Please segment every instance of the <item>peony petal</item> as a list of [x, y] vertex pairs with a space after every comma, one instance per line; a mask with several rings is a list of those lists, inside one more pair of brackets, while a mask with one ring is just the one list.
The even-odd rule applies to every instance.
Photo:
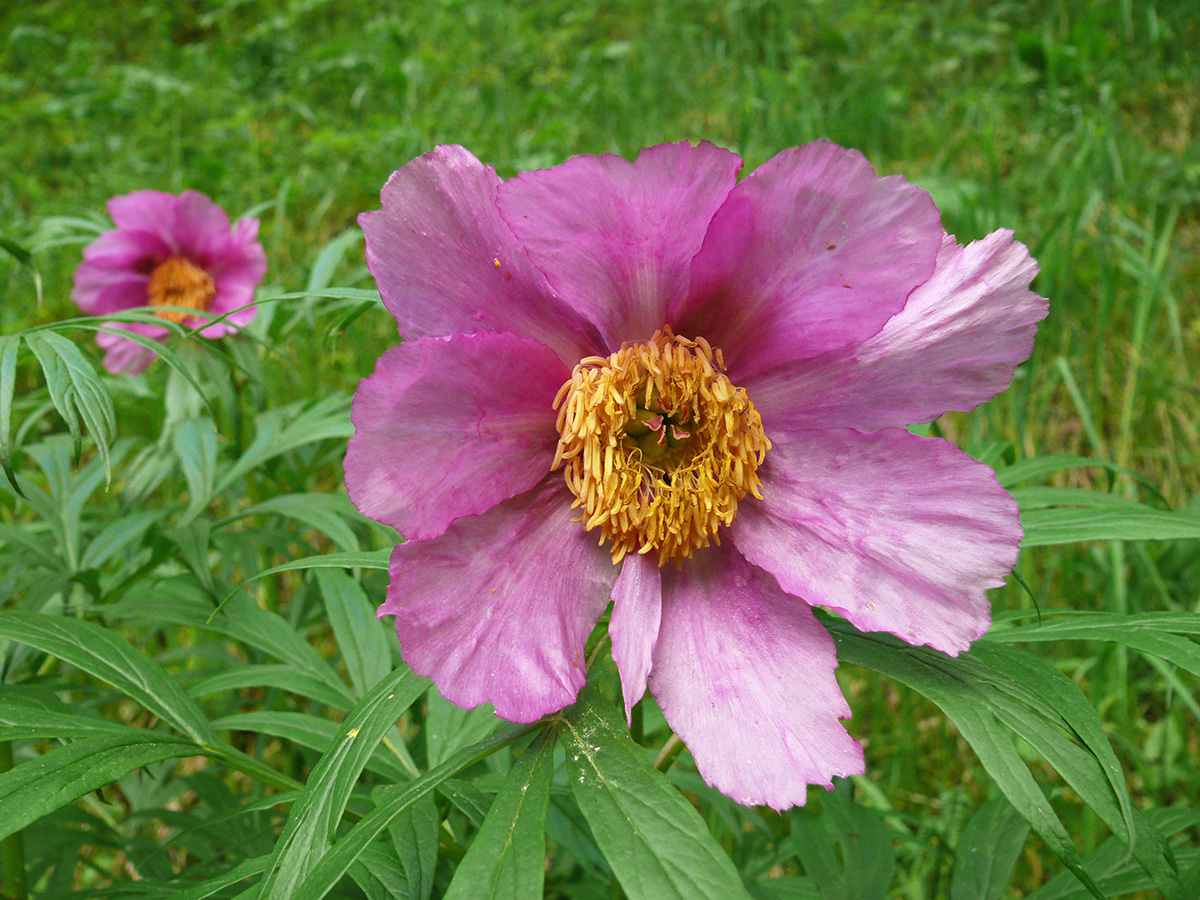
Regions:
[[480, 513], [533, 487], [549, 473], [557, 440], [553, 399], [569, 373], [551, 350], [531, 340], [507, 334], [484, 333], [407, 341], [383, 354], [373, 375], [360, 382], [351, 413], [356, 429], [345, 460], [347, 488], [356, 507], [367, 516], [397, 527], [409, 540], [436, 537], [456, 518]]
[[937, 209], [927, 194], [897, 176], [878, 178], [862, 154], [822, 141], [779, 153], [736, 186], [714, 218], [705, 243], [693, 263], [691, 298], [680, 316], [677, 331], [690, 336], [699, 334], [722, 351], [734, 382], [779, 365], [860, 343], [880, 330], [886, 321], [902, 308], [909, 293], [931, 276], [943, 233]]
[[103, 315], [144, 306], [148, 300], [148, 276], [132, 270], [102, 268], [85, 261], [75, 269], [72, 299], [86, 315]]
[[672, 728], [686, 742], [706, 783], [744, 804], [767, 804], [779, 810], [805, 802], [808, 784], [831, 785], [831, 778], [864, 772], [863, 750], [838, 721], [851, 715], [834, 675], [837, 664], [833, 640], [804, 602], [783, 593], [772, 577], [748, 564], [727, 544], [697, 553], [680, 571], [664, 568], [662, 618], [649, 686]]
[[888, 631], [913, 644], [927, 644], [950, 654], [959, 653], [988, 629], [990, 611], [986, 590], [1000, 585], [1015, 563], [1022, 533], [1015, 502], [998, 484], [993, 471], [944, 440], [919, 438], [899, 428], [868, 434], [844, 428], [821, 431], [776, 431], [770, 434], [773, 445], [761, 469], [763, 501], [742, 501], [730, 533], [739, 551], [752, 563], [772, 573], [785, 591], [842, 613], [859, 629]]
[[1016, 366], [1032, 352], [1036, 323], [1047, 315], [1048, 301], [1028, 290], [1038, 268], [1025, 247], [1004, 229], [963, 248], [950, 235], [945, 238], [933, 277], [914, 291], [904, 309], [886, 323], [882, 331], [852, 349], [780, 367], [742, 382], [769, 427], [771, 422], [809, 423], [816, 427], [844, 425], [866, 430], [931, 421], [950, 410], [969, 411], [1007, 388]]
[[661, 579], [656, 554], [629, 554], [623, 560], [621, 570], [613, 589], [613, 610], [609, 626], [613, 657], [620, 674], [628, 724], [631, 720], [632, 707], [641, 699], [645, 692], [654, 649], [658, 637], [661, 612]]
[[[107, 332], [97, 332], [96, 343], [106, 351], [103, 362], [106, 370], [115, 375], [120, 374], [134, 375], [142, 373], [157, 356], [155, 352], [127, 338]], [[170, 333], [166, 328], [140, 323], [105, 322], [106, 327], [140, 334], [164, 342]]]
[[432, 678], [445, 698], [465, 708], [493, 702], [498, 716], [516, 722], [532, 722], [573, 702], [586, 680], [584, 650], [591, 630], [606, 606], [617, 573], [610, 556], [572, 518], [571, 497], [560, 477], [551, 476], [537, 489], [498, 506], [483, 515], [459, 519], [444, 534], [431, 540], [401, 544], [392, 554], [390, 588], [379, 615], [394, 615], [405, 662], [418, 674]]
[[137, 269], [146, 274], [155, 263], [170, 254], [170, 247], [156, 234], [143, 231], [129, 231], [117, 229], [103, 233], [94, 241], [84, 248], [83, 257], [86, 263], [102, 269]]
[[547, 280], [578, 311], [597, 326], [610, 350], [629, 340], [644, 340], [670, 321], [670, 312], [688, 293], [691, 261], [699, 250], [713, 215], [735, 184], [742, 160], [734, 154], [705, 141], [694, 147], [684, 142], [645, 148], [631, 164], [617, 155], [577, 156], [553, 168], [523, 173], [499, 187], [498, 200], [500, 211]]
[[139, 190], [126, 195], [111, 198], [107, 204], [109, 214], [120, 231], [138, 232], [157, 237], [165, 247], [168, 255], [180, 252], [180, 245], [175, 229], [178, 216], [179, 196], [155, 190]]
[[225, 211], [207, 196], [197, 191], [189, 190], [179, 195], [176, 202], [173, 232], [179, 248], [179, 252], [208, 270], [223, 262], [227, 255], [232, 233], [230, 221]]
[[358, 217], [365, 235], [367, 264], [377, 283], [384, 303], [406, 339], [483, 331], [508, 332], [533, 338], [555, 350], [568, 366], [602, 348], [597, 336], [588, 334], [583, 320], [555, 296], [495, 207], [499, 177], [462, 147], [443, 146], [405, 165], [391, 176], [381, 193], [382, 209]]

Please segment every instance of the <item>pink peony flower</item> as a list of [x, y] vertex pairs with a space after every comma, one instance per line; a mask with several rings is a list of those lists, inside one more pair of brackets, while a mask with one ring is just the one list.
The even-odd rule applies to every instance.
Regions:
[[[240, 219], [232, 229], [227, 214], [203, 193], [188, 190], [178, 196], [150, 189], [112, 198], [107, 207], [117, 229], [103, 233], [84, 249], [83, 261], [76, 270], [73, 300], [86, 314], [103, 315], [147, 306], [164, 320], [199, 329], [214, 317], [237, 310], [225, 319], [202, 328], [199, 334], [212, 339], [233, 333], [253, 319], [256, 309], [251, 305], [256, 286], [262, 281], [267, 265], [263, 246], [255, 240], [259, 224], [256, 219]], [[113, 374], [142, 372], [156, 355], [134, 341], [111, 333], [98, 333], [97, 342], [106, 352], [103, 365]], [[167, 328], [143, 323], [113, 322], [107, 326], [164, 341], [170, 333]], [[210, 315], [195, 315], [160, 307], [183, 307]]]
[[835, 643], [811, 612], [813, 605], [835, 610], [854, 624], [957, 655], [989, 627], [987, 589], [1000, 585], [1015, 561], [1021, 534], [1016, 505], [988, 469], [945, 440], [917, 438], [903, 427], [976, 406], [1006, 388], [1016, 365], [1028, 356], [1047, 302], [1028, 290], [1037, 265], [1006, 230], [964, 247], [945, 234], [930, 196], [898, 177], [878, 177], [860, 153], [818, 142], [780, 153], [739, 183], [740, 158], [709, 143], [647, 147], [632, 163], [615, 156], [583, 156], [503, 182], [462, 147], [441, 147], [396, 171], [382, 191], [382, 210], [361, 215], [368, 264], [406, 342], [387, 351], [357, 390], [345, 470], [350, 497], [363, 513], [400, 530], [408, 540], [393, 551], [384, 615], [394, 615], [406, 662], [460, 706], [492, 702], [502, 718], [527, 722], [570, 705], [585, 682], [584, 642], [611, 599], [610, 634], [627, 710], [649, 689], [709, 783], [739, 801], [783, 808], [804, 802], [807, 786], [865, 770], [862, 750], [840, 722], [851, 714], [835, 680]]

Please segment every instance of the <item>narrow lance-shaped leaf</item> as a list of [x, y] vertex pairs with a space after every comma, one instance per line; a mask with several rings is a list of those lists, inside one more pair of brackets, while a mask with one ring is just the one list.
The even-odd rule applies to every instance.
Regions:
[[0, 463], [10, 484], [19, 495], [24, 496], [17, 482], [12, 464], [13, 454], [13, 446], [11, 440], [11, 418], [15, 384], [15, 373], [21, 339], [20, 335], [0, 336]]
[[51, 331], [25, 334], [25, 340], [41, 364], [49, 392], [56, 409], [68, 425], [75, 442], [75, 458], [79, 458], [81, 450], [80, 416], [91, 433], [107, 472], [111, 471], [109, 448], [116, 433], [116, 418], [111, 398], [91, 365], [72, 341]]
[[301, 800], [294, 806], [278, 844], [272, 868], [263, 886], [262, 896], [274, 900], [292, 897], [297, 887], [330, 843], [358, 778], [384, 734], [428, 686], [428, 680], [419, 678], [408, 669], [400, 669], [379, 683], [350, 713], [340, 726], [338, 739], [327, 750], [314, 770]]
[[553, 772], [553, 731], [541, 734], [517, 761], [492, 805], [480, 831], [472, 843], [445, 896], [445, 900], [537, 900], [542, 897], [545, 866], [545, 821]]
[[55, 656], [114, 686], [201, 744], [214, 747], [221, 743], [215, 730], [197, 704], [168, 673], [114, 632], [89, 622], [18, 611], [0, 613], [0, 636], [24, 643]]
[[160, 733], [137, 729], [128, 729], [119, 734], [94, 736], [60, 746], [37, 758], [20, 764], [0, 776], [0, 839], [16, 832], [45, 815], [102, 786], [108, 784], [135, 769], [153, 762], [197, 754], [202, 749], [192, 742]]
[[560, 732], [566, 752], [572, 793], [629, 900], [747, 900], [748, 894], [729, 857], [713, 838], [699, 814], [663, 774], [654, 769], [644, 750], [632, 741], [617, 709], [589, 685], [564, 717]]

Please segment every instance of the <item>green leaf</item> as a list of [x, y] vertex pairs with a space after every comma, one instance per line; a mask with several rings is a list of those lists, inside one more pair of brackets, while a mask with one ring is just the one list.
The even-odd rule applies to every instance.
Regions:
[[90, 737], [58, 747], [39, 757], [22, 763], [0, 776], [0, 838], [6, 837], [83, 795], [115, 780], [139, 767], [166, 759], [195, 755], [202, 749], [190, 741], [140, 729], [127, 729], [123, 733]]
[[954, 665], [966, 659], [967, 654], [952, 658], [924, 648], [914, 648], [882, 634], [861, 634], [843, 621], [821, 616], [837, 642], [839, 660], [880, 672], [916, 690], [937, 704], [955, 724], [1007, 798], [1032, 826], [1047, 845], [1099, 900], [1106, 900], [1083, 866], [1077, 849], [1014, 746], [1010, 733], [1000, 724], [992, 710], [992, 703], [1005, 702], [997, 693], [988, 698], [977, 686], [968, 669]]
[[[326, 751], [336, 743], [346, 730], [336, 722], [305, 713], [284, 711], [256, 710], [248, 712], [234, 714], [213, 720], [213, 727], [219, 730], [237, 730], [260, 734], [269, 734], [284, 738], [302, 746], [322, 752]], [[365, 767], [377, 772], [392, 781], [402, 781], [409, 779], [409, 774], [394, 756], [390, 756], [382, 750], [382, 745], [377, 744], [368, 758]]]
[[1168, 540], [1200, 537], [1200, 519], [1180, 513], [1158, 510], [1113, 494], [1073, 488], [1027, 487], [1011, 490], [1021, 509], [1021, 522], [1025, 531], [1022, 547], [1051, 545], [1090, 541], [1125, 540]]
[[187, 692], [194, 697], [202, 697], [233, 690], [264, 687], [273, 688], [311, 698], [334, 709], [347, 709], [352, 704], [348, 703], [345, 693], [332, 688], [324, 679], [317, 678], [288, 664], [254, 664], [245, 665], [212, 675], [192, 685]]
[[517, 761], [489, 810], [482, 827], [457, 870], [444, 900], [537, 900], [542, 897], [546, 854], [544, 828], [553, 773], [553, 731], [541, 734]]
[[94, 715], [85, 715], [61, 709], [49, 709], [39, 703], [31, 702], [15, 691], [15, 685], [0, 689], [0, 740], [56, 738], [79, 738], [133, 731], [141, 731]]
[[20, 335], [0, 336], [0, 463], [10, 484], [18, 495], [25, 496], [17, 482], [13, 465], [13, 447], [11, 437], [11, 422], [12, 408], [15, 386], [15, 374], [21, 339]]
[[198, 884], [190, 880], [184, 883], [189, 887], [173, 885], [168, 895], [173, 900], [203, 900], [245, 879], [259, 874], [266, 870], [270, 860], [270, 855], [265, 855], [245, 860], [220, 875], [209, 878]]
[[381, 622], [376, 618], [374, 608], [357, 582], [340, 569], [321, 568], [314, 571], [322, 595], [327, 616], [332, 628], [356, 694], [362, 696], [390, 671], [391, 651]]
[[404, 869], [409, 897], [413, 900], [427, 900], [432, 893], [439, 848], [439, 832], [440, 820], [435, 803], [431, 795], [425, 795], [397, 817], [388, 827], [393, 846]]
[[72, 341], [51, 331], [26, 333], [24, 339], [39, 361], [55, 408], [68, 426], [74, 440], [74, 455], [77, 461], [81, 453], [81, 438], [80, 417], [92, 435], [107, 474], [111, 475], [109, 448], [116, 434], [116, 418], [111, 398], [91, 365]]
[[560, 733], [566, 752], [572, 792], [606, 858], [630, 900], [732, 900], [749, 896], [730, 860], [711, 834], [695, 809], [662, 774], [654, 769], [644, 749], [633, 743], [618, 711], [589, 684], [563, 718]]
[[189, 504], [177, 523], [179, 527], [184, 526], [209, 505], [212, 499], [217, 466], [217, 433], [213, 421], [207, 417], [179, 422], [173, 430], [172, 443], [188, 486]]
[[475, 745], [466, 749], [414, 781], [377, 792], [379, 805], [314, 862], [308, 875], [295, 893], [295, 900], [321, 900], [350, 869], [363, 851], [394, 819], [448, 779], [540, 726], [536, 723], [528, 725], [510, 725]]
[[197, 704], [166, 671], [142, 654], [116, 633], [89, 622], [18, 611], [0, 613], [0, 636], [35, 647], [85, 671], [117, 688], [202, 745], [213, 746], [220, 742], [216, 732]]
[[1004, 797], [997, 797], [983, 804], [968, 820], [959, 838], [955, 851], [955, 860], [950, 889], [950, 900], [999, 900], [1011, 878], [1014, 866], [1029, 834], [1029, 823]]
[[223, 607], [235, 595], [246, 586], [259, 579], [283, 572], [327, 568], [337, 569], [348, 568], [360, 568], [388, 570], [392, 549], [386, 548], [376, 551], [353, 553], [342, 553], [326, 554], [294, 560], [259, 572], [228, 593], [219, 606]]
[[349, 551], [359, 552], [361, 548], [359, 541], [348, 521], [360, 517], [345, 494], [296, 493], [277, 496], [256, 504], [239, 512], [238, 517], [267, 513], [271, 513], [290, 518], [324, 533], [338, 545]]
[[289, 899], [332, 840], [352, 791], [383, 736], [399, 716], [428, 688], [429, 682], [414, 675], [410, 670], [402, 668], [381, 682], [355, 706], [338, 728], [339, 738], [328, 750], [314, 769], [300, 801], [294, 805], [276, 849], [271, 870], [263, 884], [261, 895], [269, 900]]

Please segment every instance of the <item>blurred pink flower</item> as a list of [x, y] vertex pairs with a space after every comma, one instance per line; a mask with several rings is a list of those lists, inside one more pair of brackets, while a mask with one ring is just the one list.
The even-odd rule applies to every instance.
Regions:
[[1016, 505], [989, 469], [944, 440], [915, 437], [904, 426], [975, 407], [1005, 388], [1030, 349], [1047, 302], [1028, 290], [1037, 266], [1008, 230], [963, 247], [944, 231], [930, 196], [898, 177], [878, 177], [860, 153], [818, 142], [780, 153], [739, 183], [740, 158], [709, 143], [647, 147], [632, 163], [615, 156], [583, 156], [503, 182], [462, 147], [441, 147], [396, 171], [382, 191], [382, 210], [361, 215], [368, 264], [405, 341], [386, 352], [356, 393], [345, 471], [349, 494], [362, 513], [398, 528], [407, 539], [391, 555], [391, 586], [379, 615], [395, 615], [405, 661], [460, 706], [491, 702], [504, 719], [530, 722], [572, 703], [584, 682], [585, 641], [611, 599], [610, 634], [628, 711], [649, 688], [708, 782], [738, 801], [782, 808], [805, 802], [807, 786], [865, 770], [862, 751], [840, 722], [851, 714], [835, 680], [835, 644], [810, 607], [833, 609], [857, 626], [957, 654], [988, 629], [987, 593], [1014, 566], [1021, 534]]
[[[200, 334], [211, 339], [233, 333], [253, 319], [256, 309], [249, 305], [267, 267], [263, 246], [255, 240], [259, 225], [257, 219], [243, 219], [231, 227], [227, 214], [203, 193], [188, 190], [177, 196], [159, 191], [143, 190], [110, 199], [107, 208], [117, 228], [104, 233], [84, 249], [83, 261], [76, 270], [72, 298], [85, 313], [98, 316], [147, 306], [164, 320], [199, 329], [213, 317], [238, 309], [222, 321], [204, 327]], [[156, 354], [132, 340], [114, 334], [99, 333], [96, 341], [106, 352], [104, 363], [109, 372], [135, 374], [146, 369]], [[109, 327], [164, 341], [170, 332], [167, 328], [144, 323], [112, 322]], [[158, 307], [181, 307], [211, 314], [197, 315]]]

